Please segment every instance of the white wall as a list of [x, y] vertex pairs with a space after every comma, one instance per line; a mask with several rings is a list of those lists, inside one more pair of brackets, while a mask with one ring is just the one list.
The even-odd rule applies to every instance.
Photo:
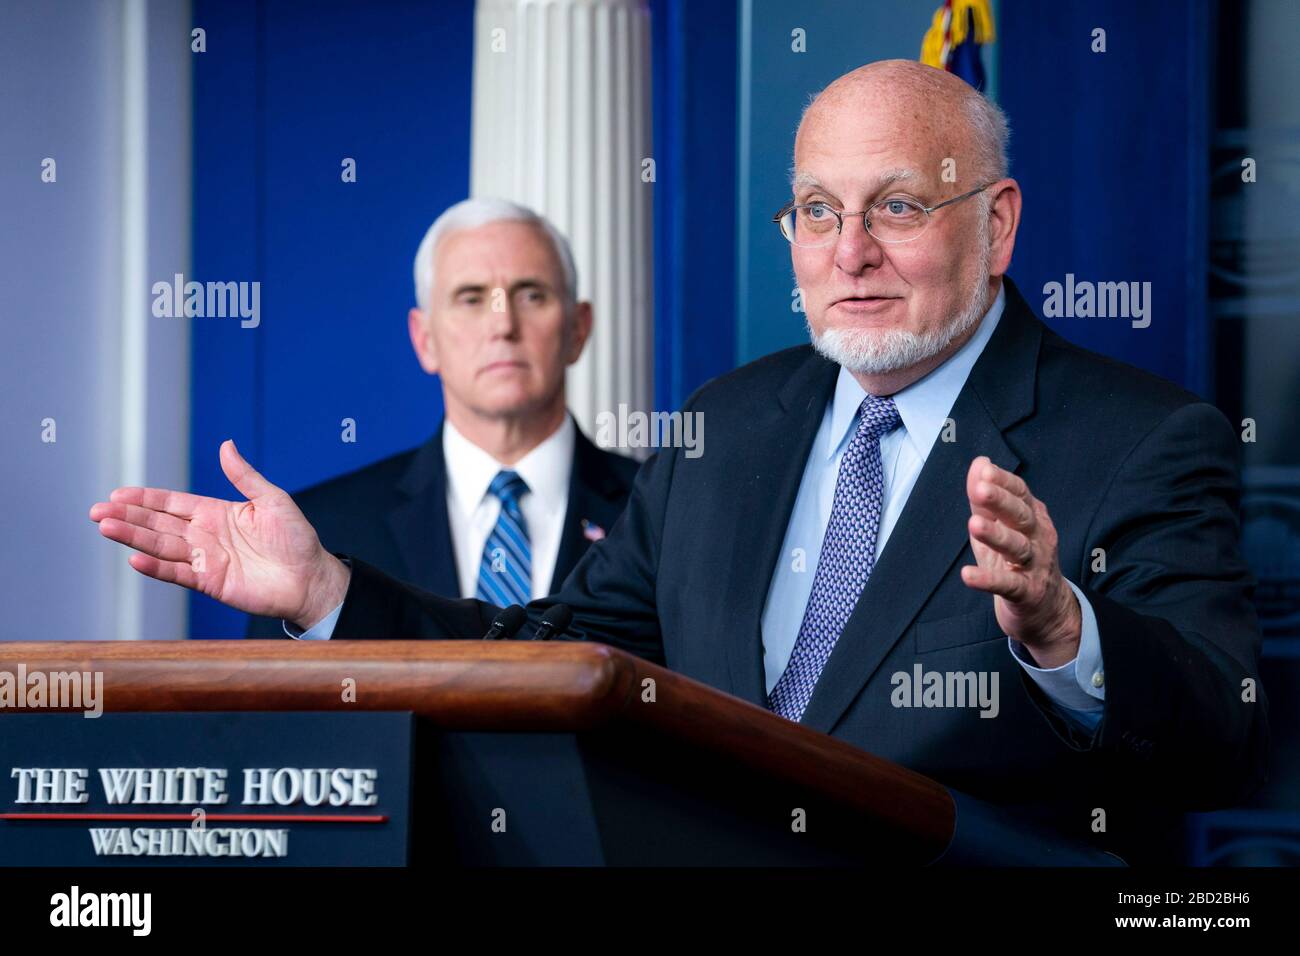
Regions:
[[[186, 488], [189, 368], [188, 330], [148, 316], [151, 281], [189, 270], [189, 7], [176, 1], [7, 0], [0, 8], [0, 380], [0, 451], [0, 593], [4, 598], [0, 639], [159, 639], [184, 637], [186, 602], [183, 592], [147, 581], [126, 566], [126, 550], [101, 538], [87, 517], [89, 506], [118, 484], [143, 483]], [[49, 156], [57, 162], [57, 182], [41, 182], [42, 160]], [[42, 419], [56, 420], [57, 442], [42, 442]]]

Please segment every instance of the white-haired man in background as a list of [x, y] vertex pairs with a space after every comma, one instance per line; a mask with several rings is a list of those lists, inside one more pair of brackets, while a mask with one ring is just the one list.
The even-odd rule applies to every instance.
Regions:
[[[528, 602], [557, 588], [593, 540], [598, 540], [622, 511], [638, 466], [632, 460], [598, 449], [582, 435], [565, 407], [565, 369], [579, 358], [592, 329], [591, 303], [578, 300], [576, 271], [567, 239], [546, 220], [523, 206], [497, 199], [467, 199], [447, 209], [429, 228], [415, 255], [414, 274], [417, 305], [408, 315], [409, 337], [422, 370], [440, 377], [446, 412], [441, 428], [424, 445], [315, 486], [293, 496], [327, 548], [366, 559], [395, 576], [445, 596], [476, 597], [502, 605]], [[252, 618], [249, 637], [284, 637], [279, 619]]]

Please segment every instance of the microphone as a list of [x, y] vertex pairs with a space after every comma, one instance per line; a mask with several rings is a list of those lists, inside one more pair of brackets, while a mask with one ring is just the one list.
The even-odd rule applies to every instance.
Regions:
[[484, 640], [510, 639], [518, 632], [526, 621], [527, 617], [525, 610], [520, 605], [514, 604], [500, 611], [493, 620], [491, 626], [483, 636]]
[[569, 606], [564, 604], [555, 604], [543, 614], [541, 622], [532, 639], [542, 641], [549, 640], [565, 632], [573, 620], [573, 613]]

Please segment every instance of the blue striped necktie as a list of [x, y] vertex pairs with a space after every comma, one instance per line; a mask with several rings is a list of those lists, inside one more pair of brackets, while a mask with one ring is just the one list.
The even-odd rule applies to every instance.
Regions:
[[501, 500], [500, 515], [485, 544], [480, 566], [477, 598], [501, 607], [513, 604], [527, 605], [531, 597], [531, 552], [526, 522], [520, 508], [519, 497], [530, 490], [525, 481], [514, 471], [502, 470], [494, 478], [487, 490]]

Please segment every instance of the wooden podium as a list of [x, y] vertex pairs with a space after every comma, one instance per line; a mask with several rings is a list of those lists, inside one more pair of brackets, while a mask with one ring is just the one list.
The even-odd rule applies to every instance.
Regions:
[[[907, 769], [603, 644], [571, 642], [400, 641], [300, 642], [246, 641], [0, 643], [0, 671], [102, 672], [104, 712], [410, 712], [416, 717], [411, 809], [411, 862], [418, 865], [862, 865], [989, 864], [1114, 865], [1115, 857], [1019, 825], [1014, 818]], [[510, 820], [503, 833], [489, 825], [495, 812]]]

